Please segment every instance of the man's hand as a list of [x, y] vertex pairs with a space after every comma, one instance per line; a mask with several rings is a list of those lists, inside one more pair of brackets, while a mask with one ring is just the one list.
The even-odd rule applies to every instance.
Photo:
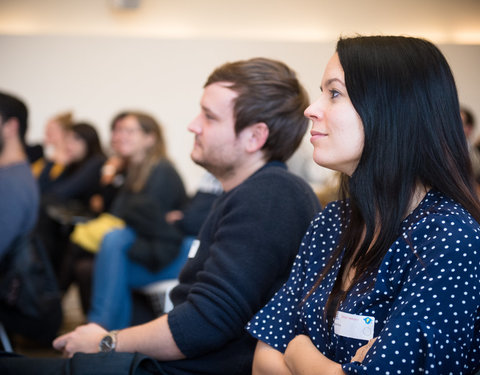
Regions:
[[53, 346], [57, 351], [62, 351], [65, 357], [72, 357], [76, 352], [91, 353], [97, 353], [99, 350], [99, 345], [101, 340], [107, 333], [107, 331], [95, 323], [91, 323], [77, 327], [74, 331], [73, 331], [58, 337], [53, 342]]

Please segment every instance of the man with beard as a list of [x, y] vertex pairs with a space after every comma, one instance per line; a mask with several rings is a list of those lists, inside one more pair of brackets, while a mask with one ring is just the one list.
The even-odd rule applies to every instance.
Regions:
[[50, 373], [73, 374], [104, 374], [108, 373], [123, 374], [250, 374], [255, 342], [244, 330], [245, 324], [273, 295], [286, 279], [305, 231], [320, 205], [310, 186], [301, 179], [289, 173], [284, 163], [298, 147], [309, 124], [302, 113], [308, 104], [307, 95], [291, 69], [281, 62], [260, 58], [223, 64], [207, 78], [200, 104], [201, 111], [188, 128], [196, 137], [190, 158], [211, 173], [221, 182], [224, 192], [215, 203], [190, 251], [189, 258], [179, 276], [179, 284], [170, 294], [174, 307], [172, 311], [146, 324], [110, 332], [95, 324], [84, 325], [54, 340], [54, 347], [72, 358], [43, 361], [21, 358], [0, 361], [0, 372], [21, 374], [30, 371], [43, 372], [42, 364]]

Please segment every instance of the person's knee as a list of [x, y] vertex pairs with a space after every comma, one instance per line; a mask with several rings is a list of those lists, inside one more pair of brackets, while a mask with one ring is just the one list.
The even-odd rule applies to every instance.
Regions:
[[111, 253], [118, 254], [120, 250], [127, 250], [132, 244], [135, 238], [134, 232], [126, 228], [127, 229], [121, 229], [113, 230], [107, 233], [103, 238], [101, 246], [100, 251], [104, 253]]

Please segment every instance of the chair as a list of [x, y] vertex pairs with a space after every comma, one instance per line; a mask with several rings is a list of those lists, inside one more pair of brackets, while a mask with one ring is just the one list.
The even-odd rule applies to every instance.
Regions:
[[[170, 291], [178, 284], [178, 280], [176, 277], [157, 281], [147, 285], [139, 289], [140, 292], [148, 297], [152, 305], [154, 312], [157, 316], [167, 313], [174, 307], [169, 297]], [[180, 252], [176, 259], [171, 264], [166, 267], [165, 272], [167, 274], [174, 274], [178, 276], [186, 261], [187, 261], [189, 252], [193, 242], [195, 241], [195, 238], [190, 236], [184, 238], [181, 245]]]
[[5, 329], [2, 322], [0, 322], [0, 340], [3, 347], [4, 351], [9, 352], [13, 352], [13, 350], [9, 339]]
[[170, 279], [153, 283], [146, 286], [141, 289], [141, 292], [147, 296], [150, 300], [153, 309], [155, 314], [159, 316], [170, 311], [174, 307], [169, 297], [170, 292], [178, 283], [178, 279]]

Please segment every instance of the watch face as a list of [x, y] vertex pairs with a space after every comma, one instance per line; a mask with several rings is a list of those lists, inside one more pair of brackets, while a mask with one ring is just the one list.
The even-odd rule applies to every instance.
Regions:
[[102, 352], [109, 352], [113, 350], [113, 339], [109, 334], [102, 339], [100, 346]]

